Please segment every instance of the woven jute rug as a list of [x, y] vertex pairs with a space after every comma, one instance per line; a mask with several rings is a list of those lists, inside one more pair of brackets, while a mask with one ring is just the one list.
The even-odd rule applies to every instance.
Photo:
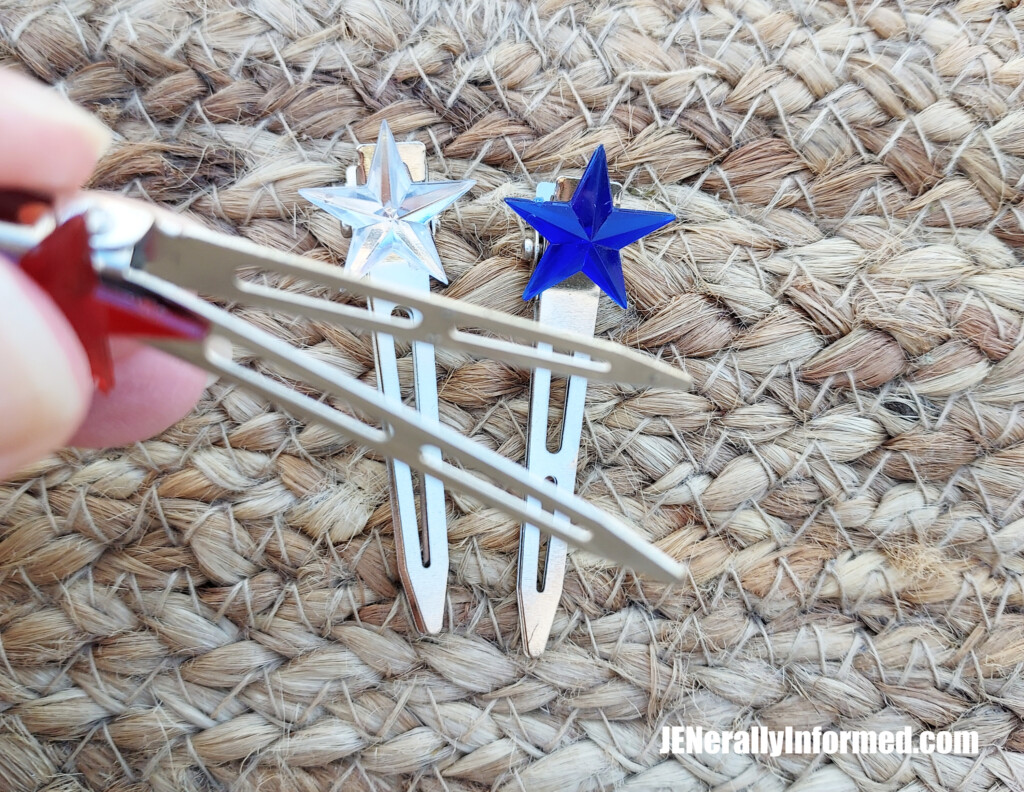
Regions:
[[[1024, 789], [1024, 558], [1024, 281], [1021, 182], [1024, 175], [1024, 9], [992, 0], [874, 2], [390, 0], [124, 0], [0, 1], [0, 60], [50, 82], [105, 121], [118, 138], [92, 185], [149, 199], [259, 242], [341, 262], [348, 247], [335, 222], [300, 199], [297, 189], [339, 183], [356, 150], [386, 119], [398, 138], [425, 141], [433, 175], [479, 182], [441, 224], [436, 239], [456, 297], [525, 316], [522, 227], [501, 201], [556, 173], [575, 174], [602, 143], [627, 206], [675, 211], [681, 220], [625, 252], [631, 311], [602, 308], [599, 333], [683, 364], [699, 385], [692, 395], [591, 386], [577, 491], [602, 508], [624, 516], [688, 566], [687, 582], [669, 587], [574, 553], [548, 652], [534, 661], [521, 651], [514, 586], [518, 526], [502, 515], [452, 496], [449, 624], [439, 637], [419, 638], [397, 581], [384, 463], [323, 429], [298, 423], [244, 390], [215, 384], [196, 411], [161, 437], [125, 449], [62, 452], [0, 486], [0, 789], [16, 791], [383, 790], [739, 790], [812, 792]], [[977, 729], [980, 756], [660, 755], [662, 725], [720, 728]], [[529, 375], [495, 363], [439, 354], [443, 421], [481, 443], [521, 460]], [[371, 341], [334, 328], [245, 312], [246, 317], [373, 383]]]

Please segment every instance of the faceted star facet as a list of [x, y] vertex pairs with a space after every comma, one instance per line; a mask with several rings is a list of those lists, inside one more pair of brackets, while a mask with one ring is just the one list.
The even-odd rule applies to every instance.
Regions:
[[674, 215], [662, 212], [616, 209], [613, 204], [605, 150], [601, 145], [593, 154], [569, 202], [540, 201], [507, 197], [506, 203], [549, 242], [547, 249], [535, 268], [523, 296], [526, 301], [581, 271], [623, 308], [628, 307], [620, 254], [621, 249], [674, 220]]
[[412, 182], [408, 169], [401, 160], [395, 140], [387, 124], [383, 121], [365, 185], [299, 190], [302, 196], [351, 227], [353, 231], [346, 267], [354, 275], [361, 276], [371, 272], [376, 265], [386, 260], [401, 259], [415, 269], [425, 269], [443, 284], [448, 282], [427, 224], [473, 186], [474, 180], [423, 182]]

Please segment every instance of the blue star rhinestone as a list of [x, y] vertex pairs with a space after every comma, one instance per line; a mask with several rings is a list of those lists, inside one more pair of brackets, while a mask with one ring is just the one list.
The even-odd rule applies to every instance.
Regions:
[[676, 219], [674, 215], [662, 212], [616, 209], [613, 204], [605, 150], [601, 145], [593, 154], [569, 202], [540, 201], [518, 198], [507, 198], [506, 203], [548, 241], [547, 249], [538, 263], [524, 292], [523, 299], [528, 300], [581, 271], [623, 308], [628, 307], [620, 253], [621, 249]]

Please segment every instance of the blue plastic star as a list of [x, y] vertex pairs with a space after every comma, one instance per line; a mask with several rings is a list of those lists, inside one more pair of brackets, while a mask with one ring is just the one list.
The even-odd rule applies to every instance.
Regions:
[[523, 295], [525, 301], [581, 271], [623, 308], [628, 307], [620, 254], [621, 249], [674, 220], [674, 215], [662, 212], [616, 209], [613, 204], [605, 150], [601, 145], [593, 154], [569, 202], [541, 201], [507, 197], [506, 203], [549, 242], [547, 249], [537, 265]]

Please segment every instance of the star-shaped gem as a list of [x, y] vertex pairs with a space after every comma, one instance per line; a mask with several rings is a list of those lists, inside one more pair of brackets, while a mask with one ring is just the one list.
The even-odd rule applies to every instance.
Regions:
[[442, 283], [448, 283], [427, 223], [441, 213], [475, 184], [474, 180], [414, 182], [400, 157], [396, 143], [387, 123], [383, 121], [365, 185], [299, 190], [302, 196], [351, 227], [354, 231], [345, 267], [354, 275], [361, 276], [371, 272], [376, 265], [386, 260], [403, 260], [415, 269], [423, 268]]
[[674, 215], [662, 212], [616, 209], [613, 203], [604, 147], [600, 146], [593, 154], [569, 202], [541, 201], [507, 197], [506, 203], [549, 242], [547, 248], [537, 265], [523, 295], [524, 300], [529, 300], [545, 290], [581, 271], [623, 308], [628, 307], [620, 253], [621, 249], [674, 220]]
[[114, 367], [109, 345], [111, 335], [147, 338], [173, 338], [199, 341], [207, 335], [209, 325], [201, 318], [175, 310], [152, 299], [105, 284], [93, 268], [89, 231], [85, 215], [76, 215], [60, 225], [35, 248], [21, 256], [19, 267], [52, 297], [77, 335], [86, 353], [96, 385], [103, 392], [108, 392], [114, 385]]

